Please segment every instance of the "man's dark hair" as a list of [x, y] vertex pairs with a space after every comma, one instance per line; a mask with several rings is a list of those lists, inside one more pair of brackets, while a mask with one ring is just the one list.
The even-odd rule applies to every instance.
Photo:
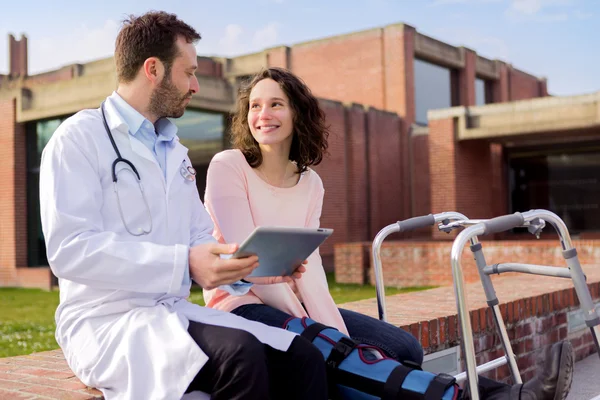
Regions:
[[132, 81], [146, 60], [151, 57], [156, 57], [164, 63], [167, 77], [169, 75], [172, 64], [178, 53], [176, 41], [181, 35], [189, 43], [193, 43], [201, 38], [198, 32], [189, 25], [178, 19], [176, 15], [163, 12], [152, 11], [137, 17], [132, 15], [123, 22], [123, 26], [116, 39], [115, 52], [115, 59], [118, 81], [125, 83]]

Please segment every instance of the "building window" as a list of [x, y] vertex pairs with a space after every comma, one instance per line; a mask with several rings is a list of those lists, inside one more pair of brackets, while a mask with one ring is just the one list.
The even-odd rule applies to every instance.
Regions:
[[476, 105], [482, 105], [489, 104], [494, 102], [493, 97], [493, 88], [494, 82], [492, 81], [479, 78], [476, 78], [475, 83], [475, 87]]
[[555, 213], [565, 222], [571, 233], [577, 234], [583, 232], [600, 231], [600, 142], [590, 146], [567, 149], [563, 148], [551, 148], [517, 153], [509, 155], [509, 176], [511, 199], [511, 212], [520, 212], [532, 209], [547, 209]]
[[414, 63], [415, 89], [415, 105], [416, 123], [423, 125], [427, 125], [427, 110], [448, 108], [452, 106], [451, 89], [451, 71], [447, 68], [432, 64], [415, 58]]
[[177, 119], [171, 120], [178, 126], [178, 134], [181, 144], [185, 146], [189, 149], [188, 155], [193, 165], [197, 172], [196, 181], [201, 198], [203, 201], [206, 184], [206, 176], [208, 165], [213, 156], [225, 148], [225, 137], [224, 135], [226, 120], [225, 114], [202, 111], [199, 110], [187, 109], [182, 117]]
[[475, 83], [475, 91], [476, 105], [484, 105], [487, 103], [486, 100], [486, 85], [484, 80], [482, 79], [476, 78]]
[[66, 118], [60, 118], [29, 123], [26, 127], [27, 135], [27, 208], [28, 242], [28, 266], [47, 266], [48, 264], [46, 253], [46, 248], [41, 226], [39, 195], [39, 176], [41, 155], [44, 148], [59, 125], [65, 120]]

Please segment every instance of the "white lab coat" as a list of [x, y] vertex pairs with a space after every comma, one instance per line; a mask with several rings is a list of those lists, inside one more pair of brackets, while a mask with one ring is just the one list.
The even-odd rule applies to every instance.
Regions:
[[[69, 118], [58, 128], [43, 152], [40, 173], [41, 215], [49, 263], [60, 284], [60, 304], [56, 312], [56, 338], [72, 371], [87, 385], [100, 389], [107, 399], [179, 399], [208, 358], [187, 333], [188, 320], [243, 329], [274, 348], [286, 351], [294, 337], [293, 333], [243, 319], [232, 314], [198, 306], [187, 301], [190, 287], [182, 284], [190, 246], [212, 241], [213, 225], [199, 198], [195, 182], [186, 180], [180, 172], [182, 161], [190, 165], [186, 148], [178, 142], [167, 153], [166, 180], [153, 154], [143, 144], [128, 133], [128, 127], [116, 111], [109, 96], [105, 104], [106, 119], [122, 156], [132, 162], [139, 172], [152, 217], [152, 231], [149, 235], [133, 236], [126, 231], [119, 213], [111, 175], [111, 167], [116, 155], [103, 125], [99, 109], [82, 111]], [[121, 204], [129, 226], [147, 228], [149, 223], [145, 206], [133, 174], [123, 172], [118, 175]], [[117, 170], [127, 166], [123, 163], [118, 163]]]

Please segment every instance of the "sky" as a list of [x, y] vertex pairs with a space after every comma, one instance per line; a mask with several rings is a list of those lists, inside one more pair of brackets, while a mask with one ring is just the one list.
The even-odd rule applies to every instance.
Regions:
[[76, 62], [86, 62], [112, 55], [115, 39], [122, 20], [129, 14], [137, 15], [150, 10], [162, 10], [174, 13], [203, 35], [197, 46], [198, 55], [236, 56], [280, 45], [288, 45], [402, 22], [413, 26], [419, 32], [455, 46], [465, 46], [488, 58], [503, 60], [524, 71], [548, 79], [548, 89], [551, 95], [574, 95], [600, 91], [600, 0], [257, 0], [247, 1], [235, 0], [157, 1], [111, 0], [88, 2], [80, 0], [57, 0], [53, 1], [23, 0], [3, 7], [0, 16], [0, 75], [8, 72], [8, 34], [28, 36], [29, 58], [29, 75], [47, 71]]

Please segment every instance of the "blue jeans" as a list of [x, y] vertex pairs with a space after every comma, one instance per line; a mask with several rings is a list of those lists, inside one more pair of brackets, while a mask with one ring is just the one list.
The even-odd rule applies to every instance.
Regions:
[[[400, 361], [409, 361], [421, 365], [423, 360], [423, 350], [416, 338], [409, 333], [393, 325], [353, 311], [343, 309], [339, 310], [351, 337], [358, 342], [378, 347], [385, 352], [387, 356]], [[269, 306], [261, 304], [249, 304], [235, 308], [232, 313], [250, 320], [258, 321], [267, 325], [282, 328], [291, 315]]]

